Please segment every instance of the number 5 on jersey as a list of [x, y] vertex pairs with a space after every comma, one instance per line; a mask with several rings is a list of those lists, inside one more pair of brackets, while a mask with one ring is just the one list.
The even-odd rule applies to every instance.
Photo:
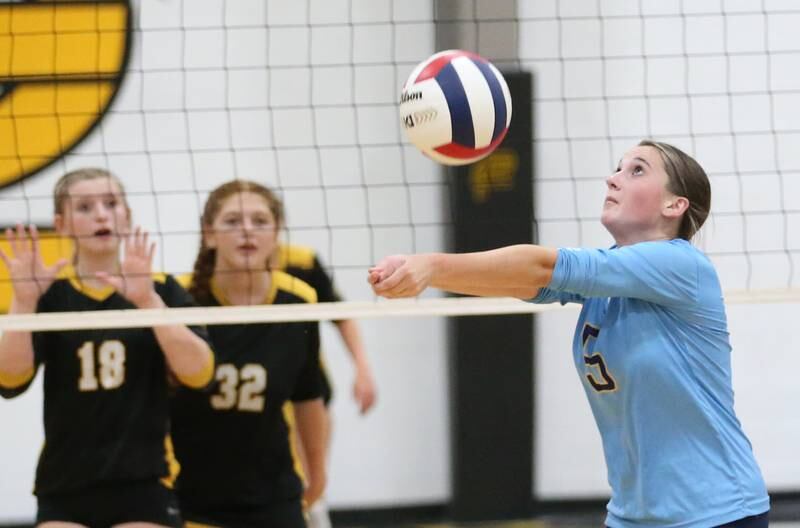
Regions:
[[264, 393], [267, 383], [267, 370], [260, 364], [246, 364], [240, 369], [231, 364], [222, 364], [217, 368], [216, 379], [219, 383], [219, 393], [211, 397], [211, 407], [218, 410], [228, 410], [236, 407], [239, 411], [259, 412], [263, 411], [265, 402]]
[[589, 338], [596, 339], [599, 335], [600, 329], [587, 323], [586, 323], [583, 329], [582, 336], [582, 343], [584, 351], [583, 359], [587, 369], [595, 372], [589, 372], [585, 374], [587, 380], [596, 392], [604, 392], [615, 391], [617, 388], [617, 384], [606, 366], [603, 356], [598, 352], [591, 354], [587, 354]]
[[78, 383], [79, 390], [83, 392], [96, 391], [101, 387], [106, 390], [116, 389], [123, 384], [125, 377], [125, 366], [126, 352], [123, 343], [117, 340], [103, 341], [96, 349], [94, 341], [87, 341], [78, 349], [77, 354], [80, 361], [81, 373]]

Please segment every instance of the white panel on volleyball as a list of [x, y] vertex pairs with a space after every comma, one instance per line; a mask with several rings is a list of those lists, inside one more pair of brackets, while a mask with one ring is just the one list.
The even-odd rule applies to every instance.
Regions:
[[411, 141], [428, 155], [435, 154], [434, 149], [452, 142], [452, 131], [450, 111], [444, 92], [435, 78], [431, 78], [412, 85], [404, 93], [405, 98], [401, 105], [401, 117], [404, 121], [407, 115], [414, 122], [405, 125], [408, 136]]
[[490, 87], [483, 74], [471, 59], [467, 57], [458, 57], [452, 61], [452, 65], [456, 71], [464, 87], [470, 109], [486, 109], [481, 112], [472, 112], [475, 149], [487, 147], [491, 142], [494, 129], [495, 116], [494, 103]]
[[[502, 90], [506, 106], [506, 121], [505, 126], [509, 128], [512, 114], [512, 100], [508, 86], [506, 82], [499, 82], [500, 86]], [[489, 62], [487, 65], [498, 79], [504, 79], [501, 73], [493, 63]]]

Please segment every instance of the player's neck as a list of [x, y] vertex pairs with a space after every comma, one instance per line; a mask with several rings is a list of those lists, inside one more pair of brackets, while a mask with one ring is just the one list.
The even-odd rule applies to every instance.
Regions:
[[664, 229], [658, 228], [645, 231], [637, 231], [626, 233], [622, 233], [612, 234], [618, 247], [628, 246], [643, 242], [670, 240], [676, 237]]
[[223, 272], [217, 271], [214, 275], [214, 280], [216, 287], [220, 289], [229, 303], [233, 305], [249, 305], [262, 304], [270, 290], [272, 278], [270, 271], [264, 270], [250, 270], [233, 272], [227, 271]]
[[104, 272], [110, 274], [115, 274], [119, 273], [119, 259], [117, 253], [101, 254], [91, 254], [83, 252], [79, 252], [76, 256], [74, 267], [76, 275], [80, 282], [90, 287], [100, 289], [107, 286], [107, 284], [97, 279], [96, 272]]

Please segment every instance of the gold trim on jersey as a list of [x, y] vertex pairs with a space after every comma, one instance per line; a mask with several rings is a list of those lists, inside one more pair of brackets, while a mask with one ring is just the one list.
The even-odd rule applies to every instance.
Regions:
[[165, 453], [165, 460], [167, 464], [168, 474], [160, 479], [160, 482], [169, 489], [173, 489], [176, 480], [181, 468], [179, 463], [175, 456], [171, 435], [167, 434], [164, 441]]
[[304, 281], [282, 271], [277, 270], [273, 272], [273, 282], [276, 286], [276, 289], [281, 289], [299, 297], [309, 303], [317, 303], [317, 294], [316, 290]]
[[193, 277], [193, 273], [186, 273], [179, 275], [175, 276], [176, 281], [185, 289], [188, 289], [192, 282]]
[[78, 292], [96, 301], [101, 302], [109, 298], [115, 291], [111, 285], [99, 288], [93, 287], [83, 283], [77, 276], [70, 276], [68, 279], [72, 287]]
[[295, 418], [294, 408], [291, 402], [288, 401], [283, 404], [283, 415], [288, 431], [288, 438], [293, 464], [293, 469], [305, 486], [307, 482], [302, 462], [302, 459], [298, 450], [301, 446]]
[[[274, 303], [278, 290], [283, 290], [300, 298], [309, 303], [316, 303], [317, 299], [316, 291], [305, 282], [279, 270], [275, 270], [269, 273], [271, 278], [270, 283], [269, 290], [261, 304], [270, 305]], [[219, 286], [213, 277], [210, 282], [210, 287], [211, 293], [222, 306], [231, 306], [232, 304], [228, 299], [224, 292]]]
[[326, 378], [325, 380], [332, 390], [333, 388], [331, 381], [331, 377], [329, 373], [329, 369], [328, 368], [321, 349], [320, 348], [319, 361], [319, 367], [322, 375]]
[[[109, 298], [115, 291], [113, 287], [109, 285], [101, 287], [94, 287], [84, 283], [79, 278], [75, 269], [69, 265], [58, 277], [68, 279], [73, 288], [78, 292], [96, 301], [101, 302]], [[167, 276], [165, 273], [157, 272], [152, 274], [152, 281], [163, 284], [166, 282]]]
[[23, 385], [33, 378], [36, 369], [32, 366], [31, 368], [22, 373], [16, 374], [11, 374], [4, 371], [0, 370], [0, 386], [9, 389], [14, 389]]
[[278, 248], [276, 263], [277, 269], [284, 270], [288, 267], [297, 267], [303, 269], [312, 269], [314, 265], [315, 251], [310, 247], [295, 245], [285, 245], [281, 244]]

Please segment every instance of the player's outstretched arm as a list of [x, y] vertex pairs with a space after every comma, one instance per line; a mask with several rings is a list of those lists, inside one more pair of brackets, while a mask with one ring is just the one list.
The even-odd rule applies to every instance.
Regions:
[[549, 284], [557, 258], [557, 249], [533, 245], [514, 245], [493, 250], [464, 254], [437, 253], [410, 255], [398, 255], [387, 257], [369, 270], [368, 281], [377, 295], [391, 298], [416, 296], [429, 287], [461, 294], [481, 296], [508, 296], [526, 299], [534, 297], [539, 289]]
[[[151, 271], [155, 245], [149, 241], [147, 232], [138, 227], [125, 241], [125, 256], [120, 266], [121, 276], [114, 276], [103, 273], [98, 274], [98, 278], [112, 286], [138, 308], [147, 309], [167, 307], [154, 288]], [[208, 384], [213, 374], [213, 354], [207, 343], [184, 325], [153, 326], [154, 334], [165, 355], [170, 369], [181, 382], [191, 387], [202, 387]]]
[[[36, 311], [39, 298], [50, 286], [61, 269], [66, 265], [67, 261], [62, 259], [52, 266], [45, 266], [40, 255], [38, 233], [36, 226], [30, 225], [28, 231], [19, 223], [15, 230], [6, 229], [6, 237], [11, 250], [8, 255], [0, 249], [0, 256], [8, 271], [13, 287], [13, 296], [9, 310], [10, 314], [28, 314]], [[6, 331], [0, 337], [0, 385], [10, 389], [20, 386], [29, 380], [34, 370], [34, 355], [31, 332], [23, 331]]]

